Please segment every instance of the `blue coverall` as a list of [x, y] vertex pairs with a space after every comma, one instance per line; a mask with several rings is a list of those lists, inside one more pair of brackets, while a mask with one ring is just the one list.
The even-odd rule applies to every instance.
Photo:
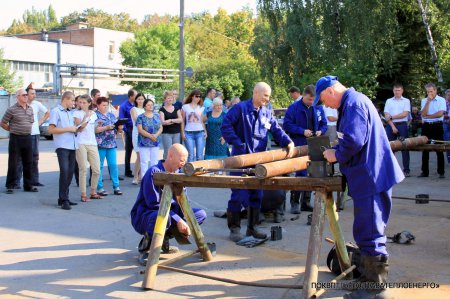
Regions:
[[354, 88], [349, 88], [343, 95], [339, 109], [339, 118], [337, 127], [339, 143], [336, 147], [336, 158], [342, 173], [347, 177], [349, 194], [354, 200], [354, 217], [353, 232], [355, 241], [360, 248], [363, 254], [373, 256], [388, 256], [386, 249], [386, 237], [384, 233], [390, 214], [392, 202], [391, 197], [393, 186], [404, 179], [403, 173], [392, 151], [385, 131], [380, 118], [372, 102], [362, 93], [356, 92]]
[[[237, 104], [230, 109], [224, 118], [221, 128], [221, 132], [223, 137], [227, 143], [232, 145], [232, 156], [237, 155], [261, 152], [266, 150], [268, 138], [268, 131], [270, 131], [275, 139], [281, 147], [285, 147], [292, 142], [288, 135], [281, 128], [272, 114], [272, 111], [263, 106], [257, 109], [253, 106], [252, 99]], [[228, 209], [233, 212], [239, 212], [243, 203], [252, 208], [260, 208], [263, 194], [262, 190], [231, 189], [232, 191], [231, 197], [228, 203]], [[231, 172], [230, 175], [241, 175], [241, 173], [235, 173]]]
[[[285, 131], [291, 138], [296, 146], [302, 146], [307, 144], [306, 138], [304, 132], [308, 127], [309, 118], [308, 115], [308, 109], [313, 109], [313, 113], [314, 117], [312, 121], [313, 123], [313, 132], [321, 131], [323, 136], [327, 130], [327, 123], [324, 111], [322, 106], [314, 106], [307, 108], [301, 99], [288, 106], [283, 123], [283, 128]], [[296, 172], [296, 176], [306, 176], [307, 172], [306, 170]]]
[[[136, 232], [142, 235], [146, 232], [151, 236], [153, 235], [154, 228], [160, 204], [161, 188], [153, 184], [153, 174], [159, 172], [165, 172], [162, 160], [148, 169], [142, 180], [139, 192], [135, 203], [131, 211], [131, 223]], [[177, 222], [184, 217], [181, 208], [176, 201], [175, 196], [172, 199], [170, 211], [170, 217], [168, 218], [167, 229], [172, 226], [175, 227]], [[193, 208], [194, 214], [199, 224], [202, 224], [207, 217], [205, 211], [197, 208]]]

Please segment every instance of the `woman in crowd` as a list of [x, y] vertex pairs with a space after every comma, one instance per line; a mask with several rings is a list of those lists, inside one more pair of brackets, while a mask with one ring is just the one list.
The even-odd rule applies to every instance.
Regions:
[[104, 189], [102, 177], [103, 167], [105, 158], [106, 158], [108, 165], [115, 195], [122, 195], [119, 184], [119, 180], [117, 160], [117, 154], [116, 133], [121, 131], [123, 126], [115, 126], [117, 119], [113, 113], [108, 112], [109, 106], [109, 100], [105, 97], [99, 97], [97, 100], [97, 122], [95, 130], [100, 160], [100, 178], [97, 187], [97, 193], [101, 196], [105, 196], [109, 194]]
[[136, 153], [136, 160], [134, 166], [134, 177], [132, 182], [134, 185], [138, 185], [142, 179], [140, 167], [140, 158], [138, 142], [138, 129], [136, 125], [136, 121], [138, 116], [145, 112], [144, 111], [143, 104], [146, 99], [144, 93], [138, 93], [135, 98], [134, 106], [130, 111], [133, 123], [132, 140], [134, 150]]
[[143, 104], [145, 112], [137, 117], [136, 123], [138, 130], [138, 142], [140, 158], [141, 170], [141, 174], [143, 178], [148, 168], [158, 163], [159, 157], [159, 145], [158, 138], [161, 134], [163, 129], [160, 121], [159, 114], [153, 113], [154, 103], [152, 99], [146, 99]]
[[181, 136], [184, 141], [189, 154], [188, 157], [188, 162], [203, 160], [203, 153], [207, 136], [205, 125], [203, 121], [203, 116], [204, 109], [202, 96], [200, 90], [193, 90], [185, 100], [184, 104], [182, 107], [182, 116], [183, 120], [181, 128]]
[[[73, 113], [74, 121], [76, 126], [80, 126], [77, 136], [79, 148], [76, 151], [76, 158], [79, 169], [79, 187], [81, 195], [81, 202], [87, 202], [91, 199], [101, 199], [102, 197], [96, 193], [96, 189], [100, 173], [100, 161], [95, 132], [95, 125], [97, 118], [96, 112], [90, 110], [91, 98], [87, 95], [81, 95], [78, 99], [78, 109]], [[86, 191], [86, 184], [87, 162], [91, 166], [92, 174], [90, 192], [90, 199], [88, 199]]]
[[225, 113], [222, 111], [223, 107], [223, 103], [220, 98], [216, 97], [213, 101], [212, 106], [212, 111], [207, 113], [204, 117], [203, 121], [207, 121], [208, 124], [207, 129], [207, 135], [205, 151], [205, 159], [210, 159], [223, 158], [229, 156], [228, 147], [224, 139], [221, 134], [221, 130], [220, 130]]
[[172, 92], [168, 91], [164, 91], [164, 106], [160, 108], [159, 113], [162, 125], [163, 125], [162, 138], [161, 137], [164, 150], [163, 159], [166, 159], [168, 151], [172, 144], [180, 143], [181, 124], [183, 120], [181, 115], [181, 111], [173, 105], [174, 99]]

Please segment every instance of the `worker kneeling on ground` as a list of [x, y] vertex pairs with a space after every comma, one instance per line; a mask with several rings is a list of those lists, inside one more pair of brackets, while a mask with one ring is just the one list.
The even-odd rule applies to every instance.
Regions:
[[[135, 203], [131, 211], [131, 223], [136, 232], [144, 236], [140, 243], [139, 250], [141, 254], [146, 254], [149, 248], [159, 210], [162, 191], [161, 186], [155, 186], [153, 180], [153, 174], [160, 172], [175, 173], [187, 162], [188, 153], [185, 147], [180, 144], [175, 144], [170, 147], [166, 160], [161, 160], [155, 165], [149, 168], [142, 180], [139, 192]], [[170, 253], [177, 250], [169, 248], [169, 238], [175, 235], [182, 236], [186, 238], [191, 234], [190, 229], [185, 220], [181, 208], [173, 196], [168, 218], [167, 227], [162, 247], [162, 253]], [[202, 224], [207, 217], [205, 211], [201, 209], [193, 208], [194, 214], [198, 223]]]

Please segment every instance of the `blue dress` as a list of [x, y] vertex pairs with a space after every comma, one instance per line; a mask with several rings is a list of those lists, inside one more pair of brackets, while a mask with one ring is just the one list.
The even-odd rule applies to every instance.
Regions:
[[[136, 126], [141, 125], [143, 130], [151, 134], [156, 134], [161, 126], [161, 121], [159, 117], [159, 114], [154, 113], [152, 118], [147, 117], [144, 112], [143, 114], [139, 115], [136, 120]], [[149, 138], [143, 136], [139, 134], [138, 137], [138, 145], [141, 147], [155, 147], [159, 146], [159, 144], [158, 139], [155, 143]]]
[[212, 117], [212, 112], [207, 112], [207, 134], [205, 154], [205, 159], [209, 159], [224, 158], [229, 156], [228, 146], [227, 143], [221, 144], [221, 138], [222, 136], [221, 131], [221, 127], [225, 114], [223, 111], [218, 118]]

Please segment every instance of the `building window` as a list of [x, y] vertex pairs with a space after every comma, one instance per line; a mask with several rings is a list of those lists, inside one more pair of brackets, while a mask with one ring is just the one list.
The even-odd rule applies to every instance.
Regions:
[[109, 44], [109, 59], [112, 60], [114, 59], [115, 51], [116, 53], [115, 41], [110, 41]]

